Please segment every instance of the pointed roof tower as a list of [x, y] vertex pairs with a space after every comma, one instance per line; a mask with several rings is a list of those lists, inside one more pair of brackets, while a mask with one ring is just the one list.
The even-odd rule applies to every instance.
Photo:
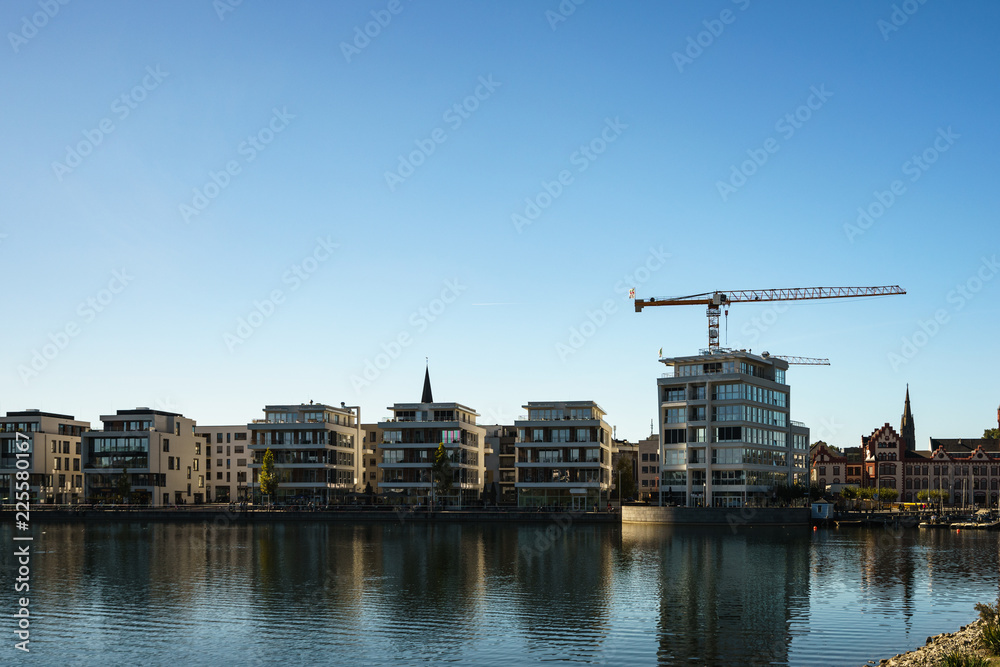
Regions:
[[431, 385], [429, 375], [429, 362], [425, 370], [425, 375], [421, 403], [433, 403], [433, 399]]
[[904, 442], [905, 449], [909, 451], [915, 451], [915, 436], [913, 420], [913, 416], [911, 410], [908, 383], [907, 385], [904, 408], [904, 412], [902, 416], [899, 434]]

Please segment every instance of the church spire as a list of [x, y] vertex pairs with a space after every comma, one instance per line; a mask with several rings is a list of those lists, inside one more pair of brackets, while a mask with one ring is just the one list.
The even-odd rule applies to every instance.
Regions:
[[915, 444], [915, 436], [913, 420], [911, 409], [908, 383], [907, 385], [904, 408], [899, 434], [904, 443], [905, 450], [914, 451], [916, 447]]
[[433, 403], [433, 399], [431, 385], [429, 375], [429, 362], [425, 370], [425, 375], [421, 403]]

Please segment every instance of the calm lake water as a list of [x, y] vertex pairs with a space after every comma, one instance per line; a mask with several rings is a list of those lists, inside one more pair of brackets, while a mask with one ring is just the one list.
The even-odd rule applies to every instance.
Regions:
[[379, 525], [301, 524], [216, 527], [202, 524], [34, 525], [31, 595], [31, 655], [14, 652], [12, 530], [0, 527], [4, 612], [5, 664], [22, 661], [39, 664], [423, 664], [445, 662], [492, 665], [550, 662], [583, 664], [858, 665], [922, 645], [928, 635], [954, 630], [978, 617], [972, 605], [996, 598], [998, 589], [998, 533], [910, 530], [742, 528], [736, 535], [730, 529], [570, 525], [423, 525], [410, 522]]

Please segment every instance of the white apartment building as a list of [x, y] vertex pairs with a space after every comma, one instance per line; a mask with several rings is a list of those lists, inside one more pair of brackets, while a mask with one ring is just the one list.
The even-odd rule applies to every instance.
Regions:
[[[478, 413], [472, 408], [456, 402], [434, 402], [428, 372], [426, 372], [421, 403], [398, 403], [387, 409], [393, 413], [391, 418], [377, 425], [382, 431], [382, 441], [379, 445], [381, 456], [378, 464], [381, 474], [378, 486], [379, 493], [397, 497], [407, 504], [423, 504], [432, 501], [439, 505], [459, 506], [480, 501], [485, 475], [485, 429], [477, 425]], [[443, 497], [436, 492], [432, 469], [436, 451], [442, 443], [448, 452], [453, 478], [451, 491]]]
[[342, 502], [358, 489], [362, 472], [362, 437], [359, 406], [336, 406], [310, 403], [295, 405], [269, 405], [264, 408], [265, 417], [247, 425], [249, 433], [249, 448], [253, 455], [249, 463], [251, 492], [256, 500], [260, 500], [259, 473], [266, 450], [271, 449], [279, 482], [276, 496], [270, 499], [275, 502], [304, 504], [311, 502], [323, 505]]
[[770, 496], [773, 487], [808, 482], [808, 429], [802, 424], [790, 420], [790, 388], [785, 379], [788, 362], [778, 358], [755, 355], [747, 351], [722, 349], [711, 354], [661, 359], [668, 371], [657, 381], [660, 428], [660, 460], [661, 470], [660, 503], [693, 506], [733, 507], [760, 501]]
[[16, 498], [16, 472], [21, 471], [28, 473], [30, 503], [75, 504], [83, 501], [83, 482], [81, 437], [89, 428], [89, 422], [77, 420], [72, 416], [33, 410], [8, 412], [6, 417], [0, 417], [0, 497], [3, 503], [13, 503]]
[[110, 502], [117, 496], [120, 475], [129, 474], [133, 503], [156, 507], [205, 502], [206, 492], [199, 454], [207, 444], [204, 438], [195, 435], [195, 421], [179, 414], [143, 408], [118, 410], [116, 414], [100, 416], [104, 429], [82, 433], [85, 491], [88, 502]]
[[544, 401], [530, 402], [523, 406], [529, 413], [522, 419], [515, 421], [517, 432], [515, 469], [518, 505], [523, 507], [556, 506], [578, 509], [593, 508], [609, 500], [612, 459], [612, 430], [604, 418], [606, 413], [594, 401]]

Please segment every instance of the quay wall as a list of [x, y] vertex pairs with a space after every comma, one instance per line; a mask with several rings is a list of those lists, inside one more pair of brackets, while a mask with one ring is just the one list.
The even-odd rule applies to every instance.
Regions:
[[[32, 510], [30, 514], [31, 523], [68, 523], [153, 521], [227, 524], [267, 522], [323, 522], [364, 523], [397, 522], [432, 523], [436, 522], [509, 523], [548, 523], [553, 521], [570, 519], [575, 523], [620, 524], [621, 518], [617, 512], [548, 512], [511, 510], [503, 511], [478, 511], [474, 510], [434, 511], [398, 509], [387, 510], [317, 511], [276, 511], [254, 510], [245, 512], [220, 509], [177, 510], [169, 509], [108, 509], [50, 510]], [[14, 521], [14, 511], [0, 511], [0, 521]]]
[[713, 525], [808, 525], [810, 521], [810, 508], [709, 508], [642, 506], [627, 506], [622, 507], [622, 523]]

